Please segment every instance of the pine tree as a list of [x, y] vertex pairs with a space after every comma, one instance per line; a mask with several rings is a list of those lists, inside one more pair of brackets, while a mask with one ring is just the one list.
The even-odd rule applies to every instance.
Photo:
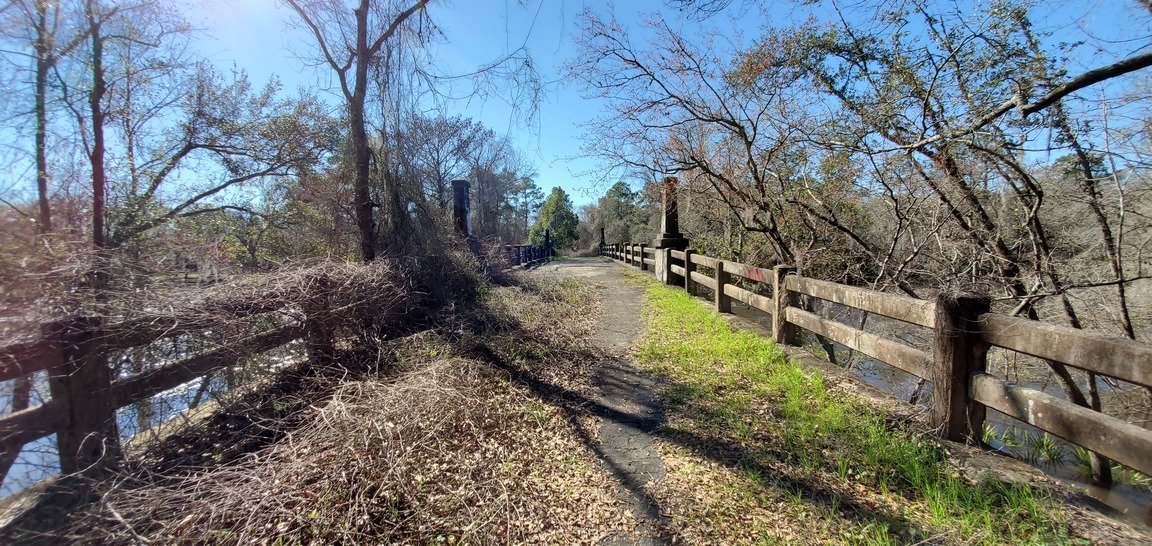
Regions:
[[573, 209], [569, 196], [559, 187], [554, 187], [549, 196], [545, 201], [529, 234], [530, 244], [538, 246], [544, 244], [545, 230], [550, 230], [552, 246], [557, 249], [569, 249], [578, 237], [578, 218]]

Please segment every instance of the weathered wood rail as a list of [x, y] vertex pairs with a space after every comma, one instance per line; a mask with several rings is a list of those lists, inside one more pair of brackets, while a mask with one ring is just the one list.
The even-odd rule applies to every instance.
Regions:
[[[50, 398], [44, 403], [0, 417], [0, 452], [13, 458], [26, 444], [56, 433], [60, 472], [98, 475], [115, 465], [121, 455], [116, 411], [252, 357], [301, 340], [311, 362], [326, 363], [335, 355], [336, 332], [340, 325], [362, 324], [365, 316], [383, 316], [409, 303], [407, 294], [382, 289], [370, 294], [360, 289], [332, 288], [344, 280], [320, 275], [303, 278], [289, 299], [273, 292], [246, 297], [246, 301], [222, 311], [217, 306], [209, 314], [200, 309], [185, 314], [139, 318], [107, 323], [94, 317], [75, 317], [45, 325], [38, 339], [0, 348], [0, 382], [47, 371]], [[121, 351], [187, 335], [206, 335], [224, 327], [246, 333], [228, 339], [224, 345], [194, 354], [181, 354], [180, 360], [157, 366], [127, 377], [113, 377], [108, 358]]]
[[[737, 300], [772, 316], [773, 339], [786, 346], [798, 344], [798, 327], [932, 382], [934, 390], [931, 420], [947, 439], [979, 444], [987, 407], [1152, 476], [1152, 431], [1039, 391], [1022, 387], [986, 373], [987, 353], [992, 346], [1054, 361], [1145, 387], [1152, 387], [1152, 345], [1086, 331], [990, 312], [987, 298], [942, 295], [929, 301], [798, 276], [792, 267], [783, 265], [765, 269], [705, 256], [689, 250], [651, 249], [637, 243], [605, 244], [600, 254], [633, 266], [666, 268], [665, 283], [683, 286], [693, 295], [697, 284], [712, 289], [716, 310], [730, 313], [732, 300]], [[798, 306], [799, 295], [821, 299], [931, 330], [933, 345], [929, 352], [825, 318]], [[711, 270], [711, 276], [699, 271], [700, 266]]]

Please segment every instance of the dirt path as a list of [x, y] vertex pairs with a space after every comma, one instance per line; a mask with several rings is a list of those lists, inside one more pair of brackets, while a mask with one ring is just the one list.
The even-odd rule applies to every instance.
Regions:
[[665, 476], [664, 465], [653, 446], [654, 435], [664, 420], [663, 409], [654, 393], [656, 387], [653, 379], [637, 369], [628, 356], [628, 350], [642, 331], [643, 325], [640, 315], [644, 289], [627, 282], [621, 266], [599, 258], [572, 258], [541, 267], [542, 272], [578, 277], [591, 281], [602, 287], [603, 316], [592, 342], [609, 356], [594, 372], [599, 393], [596, 401], [612, 411], [600, 417], [599, 442], [595, 448], [604, 466], [620, 483], [619, 497], [629, 503], [643, 524], [632, 533], [614, 535], [600, 542], [601, 546], [646, 545], [666, 544], [660, 532], [662, 518], [657, 504], [644, 490], [644, 486]]

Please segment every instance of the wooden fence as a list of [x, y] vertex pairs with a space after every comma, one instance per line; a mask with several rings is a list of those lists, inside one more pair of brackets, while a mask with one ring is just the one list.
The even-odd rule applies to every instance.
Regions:
[[[650, 265], [666, 268], [662, 277], [669, 284], [682, 285], [693, 295], [697, 284], [713, 290], [715, 307], [720, 312], [731, 312], [731, 300], [737, 300], [772, 316], [773, 339], [780, 345], [798, 344], [798, 327], [934, 383], [931, 421], [950, 440], [979, 443], [987, 407], [991, 408], [1146, 474], [1152, 475], [1152, 431], [1039, 391], [1019, 386], [986, 373], [988, 348], [999, 347], [1064, 364], [1145, 387], [1152, 387], [1152, 345], [1071, 328], [989, 312], [989, 299], [942, 295], [932, 302], [799, 276], [791, 266], [760, 268], [701, 255], [689, 250], [652, 249], [640, 244], [623, 243], [602, 246], [602, 255], [646, 270]], [[932, 332], [933, 348], [930, 353], [817, 315], [798, 307], [799, 295], [821, 299], [925, 328]], [[699, 271], [699, 267], [711, 270], [711, 276]]]
[[[407, 301], [407, 295], [381, 289], [365, 294], [358, 288], [337, 298], [333, 285], [347, 280], [318, 276], [302, 280], [306, 287], [296, 287], [292, 299], [270, 294], [256, 296], [223, 312], [228, 321], [203, 318], [209, 315], [149, 317], [112, 323], [89, 317], [73, 318], [44, 326], [38, 339], [0, 348], [0, 382], [47, 370], [50, 397], [45, 403], [0, 417], [0, 452], [12, 456], [26, 444], [56, 433], [61, 473], [97, 475], [115, 464], [121, 453], [115, 411], [254, 356], [302, 339], [310, 360], [325, 363], [335, 355], [335, 337], [338, 324], [354, 324], [365, 316], [384, 316], [395, 306]], [[107, 358], [115, 352], [148, 345], [165, 339], [211, 332], [224, 326], [252, 333], [221, 346], [127, 377], [113, 378]]]
[[541, 264], [547, 262], [550, 258], [552, 253], [550, 248], [543, 246], [521, 245], [505, 245], [506, 257], [509, 263], [514, 266], [521, 265], [526, 268]]

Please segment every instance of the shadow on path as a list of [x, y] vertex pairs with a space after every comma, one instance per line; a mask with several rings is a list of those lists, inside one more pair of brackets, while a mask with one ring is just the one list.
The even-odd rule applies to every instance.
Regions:
[[[787, 493], [823, 510], [865, 525], [877, 522], [886, 523], [892, 532], [914, 531], [914, 535], [924, 536], [924, 529], [914, 522], [884, 508], [867, 505], [820, 481], [790, 475], [771, 463], [789, 458], [789, 453], [766, 446], [751, 446], [725, 437], [663, 427], [664, 419], [663, 408], [655, 394], [656, 381], [623, 357], [643, 329], [642, 311], [644, 288], [629, 281], [624, 274], [625, 268], [603, 258], [577, 258], [551, 264], [539, 273], [568, 275], [587, 279], [602, 285], [604, 313], [592, 342], [607, 355], [594, 375], [600, 392], [595, 399], [540, 380], [484, 349], [482, 358], [509, 373], [514, 381], [522, 383], [547, 402], [562, 409], [574, 424], [584, 415], [596, 415], [603, 422], [598, 443], [577, 426], [581, 438], [598, 456], [623, 485], [638, 511], [658, 532], [658, 542], [632, 541], [605, 542], [601, 544], [662, 544], [673, 538], [664, 509], [643, 487], [650, 481], [664, 477], [663, 464], [652, 446], [652, 440], [656, 438], [681, 447], [700, 457], [754, 476], [763, 487]], [[695, 408], [701, 415], [690, 414], [687, 418], [706, 418], [707, 408]], [[665, 382], [664, 387], [678, 391], [683, 385]], [[624, 442], [607, 441], [618, 431]]]
[[[511, 381], [522, 384], [547, 403], [562, 410], [581, 439], [605, 464], [631, 494], [643, 502], [648, 516], [657, 522], [658, 537], [650, 537], [657, 542], [608, 542], [604, 544], [661, 544], [669, 542], [670, 532], [658, 500], [644, 490], [645, 481], [638, 480], [636, 474], [619, 465], [607, 450], [579, 426], [579, 417], [591, 415], [621, 426], [653, 430], [655, 437], [688, 450], [696, 455], [728, 467], [755, 474], [764, 486], [782, 490], [801, 497], [809, 503], [864, 525], [876, 522], [887, 523], [893, 533], [914, 529], [919, 536], [925, 536], [925, 530], [915, 523], [890, 512], [878, 510], [821, 483], [796, 478], [783, 473], [777, 468], [763, 463], [764, 457], [754, 455], [746, 445], [721, 437], [659, 427], [662, 419], [646, 412], [625, 411], [571, 390], [540, 380], [532, 374], [506, 361], [485, 345], [477, 344], [467, 354], [508, 373]], [[674, 383], [667, 386], [675, 389], [678, 385]]]

